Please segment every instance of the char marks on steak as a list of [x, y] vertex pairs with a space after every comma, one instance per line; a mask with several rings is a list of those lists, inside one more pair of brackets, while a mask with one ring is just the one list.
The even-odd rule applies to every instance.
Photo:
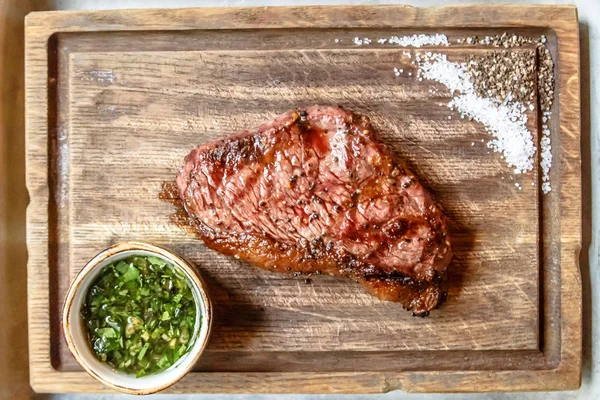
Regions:
[[444, 216], [428, 191], [393, 153], [378, 140], [368, 118], [340, 108], [314, 106], [306, 109], [290, 111], [261, 126], [224, 139], [199, 146], [188, 155], [176, 179], [177, 192], [198, 234], [210, 248], [267, 269], [307, 274], [320, 273], [353, 278], [380, 299], [398, 302], [417, 315], [425, 315], [444, 301], [446, 271], [452, 255]]

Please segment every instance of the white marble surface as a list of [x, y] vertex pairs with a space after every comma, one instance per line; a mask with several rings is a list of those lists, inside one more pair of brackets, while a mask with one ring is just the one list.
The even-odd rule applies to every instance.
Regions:
[[[303, 399], [318, 400], [377, 400], [406, 399], [410, 400], [515, 399], [541, 400], [600, 399], [600, 342], [597, 337], [600, 332], [600, 273], [599, 268], [600, 232], [600, 204], [598, 200], [600, 193], [600, 87], [600, 0], [548, 1], [499, 0], [486, 2], [497, 4], [538, 4], [574, 4], [578, 7], [581, 33], [582, 65], [582, 142], [584, 199], [583, 216], [584, 246], [582, 250], [581, 262], [584, 287], [584, 361], [583, 381], [581, 390], [574, 392], [540, 393], [429, 395], [412, 395], [398, 391], [380, 395], [218, 395], [196, 395], [192, 396], [160, 395], [152, 396], [160, 399], [233, 400], [254, 400], [258, 399], [297, 400]], [[398, 3], [422, 7], [452, 4], [466, 4], [472, 1], [416, 0], [392, 1], [378, 0], [169, 0], [42, 0], [33, 2], [49, 9], [102, 9], [215, 6], [312, 5], [355, 4], [383, 4]], [[125, 399], [131, 396], [119, 395], [50, 395], [39, 397], [58, 400]]]

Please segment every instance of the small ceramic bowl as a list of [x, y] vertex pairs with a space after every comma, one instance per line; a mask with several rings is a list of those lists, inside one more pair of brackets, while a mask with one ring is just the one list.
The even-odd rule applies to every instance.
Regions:
[[[157, 392], [174, 384], [192, 369], [204, 350], [208, 341], [212, 319], [212, 307], [207, 293], [206, 286], [196, 269], [187, 261], [166, 249], [149, 244], [134, 242], [123, 242], [115, 245], [103, 251], [97, 255], [83, 268], [69, 288], [65, 301], [63, 311], [63, 329], [67, 344], [74, 357], [89, 374], [107, 386], [120, 391], [131, 394], [148, 394]], [[97, 359], [94, 354], [90, 345], [80, 313], [86, 295], [91, 284], [104, 267], [111, 263], [132, 255], [153, 256], [161, 258], [180, 268], [186, 275], [191, 285], [197, 308], [201, 312], [202, 320], [195, 329], [193, 347], [172, 366], [168, 369], [158, 373], [137, 378], [114, 369], [109, 365]]]

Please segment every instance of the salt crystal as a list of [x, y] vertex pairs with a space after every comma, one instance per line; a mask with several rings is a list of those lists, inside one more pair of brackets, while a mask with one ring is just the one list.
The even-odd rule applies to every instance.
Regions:
[[551, 191], [551, 187], [549, 182], [544, 182], [542, 185], [542, 190], [545, 195]]

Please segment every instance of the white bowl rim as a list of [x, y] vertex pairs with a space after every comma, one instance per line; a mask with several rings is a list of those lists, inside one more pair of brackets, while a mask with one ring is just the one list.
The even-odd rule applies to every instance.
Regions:
[[[212, 306], [208, 296], [206, 286], [199, 273], [189, 262], [169, 250], [162, 247], [140, 242], [120, 242], [102, 251], [89, 261], [79, 273], [69, 288], [63, 307], [62, 319], [63, 332], [69, 349], [80, 365], [93, 377], [107, 386], [119, 391], [130, 394], [151, 394], [162, 390], [176, 383], [192, 369], [207, 345], [212, 323]], [[138, 378], [117, 371], [96, 358], [88, 343], [80, 344], [88, 341], [81, 326], [80, 308], [74, 304], [77, 299], [80, 306], [92, 282], [104, 267], [119, 258], [134, 254], [153, 255], [165, 260], [178, 267], [183, 271], [191, 284], [196, 304], [200, 306], [202, 318], [201, 323], [194, 332], [195, 342], [191, 349], [176, 363], [167, 370], [154, 374]]]

